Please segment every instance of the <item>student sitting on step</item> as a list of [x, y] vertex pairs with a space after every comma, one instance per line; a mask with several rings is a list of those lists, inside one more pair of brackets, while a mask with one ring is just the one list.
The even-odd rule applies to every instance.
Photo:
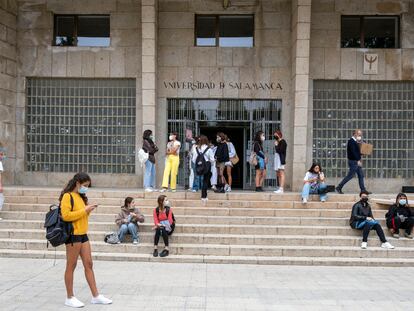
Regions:
[[402, 193], [399, 193], [396, 198], [396, 203], [389, 208], [389, 210], [385, 216], [387, 225], [393, 235], [394, 238], [399, 239], [399, 229], [405, 229], [405, 237], [412, 239], [413, 237], [412, 232], [414, 225], [414, 213], [410, 208], [408, 204], [408, 200], [406, 194]]
[[323, 173], [321, 165], [318, 163], [314, 163], [309, 170], [305, 175], [304, 180], [304, 184], [302, 192], [302, 204], [306, 204], [309, 198], [309, 194], [319, 194], [321, 202], [325, 202], [327, 198], [325, 179], [324, 173]]
[[377, 234], [380, 239], [381, 243], [381, 247], [387, 249], [395, 249], [386, 239], [383, 231], [378, 221], [374, 219], [371, 208], [370, 204], [368, 203], [369, 197], [368, 199], [369, 192], [365, 190], [360, 192], [360, 201], [354, 204], [352, 209], [352, 213], [349, 222], [351, 227], [354, 229], [363, 230], [363, 239], [361, 245], [361, 249], [366, 249], [369, 232], [372, 230], [376, 230]]
[[135, 206], [135, 200], [131, 197], [126, 197], [124, 204], [121, 208], [120, 212], [117, 216], [115, 222], [119, 226], [119, 230], [118, 237], [121, 243], [124, 242], [125, 236], [128, 233], [132, 234], [133, 244], [139, 244], [138, 226], [138, 222], [143, 223], [144, 221], [144, 217], [141, 213]]
[[172, 210], [170, 206], [170, 203], [165, 195], [160, 195], [158, 198], [158, 207], [154, 209], [153, 213], [155, 234], [154, 241], [154, 247], [153, 256], [156, 257], [158, 256], [158, 245], [160, 237], [162, 235], [165, 246], [165, 248], [159, 255], [161, 257], [165, 257], [169, 255], [169, 235], [171, 235], [174, 229], [175, 224]]

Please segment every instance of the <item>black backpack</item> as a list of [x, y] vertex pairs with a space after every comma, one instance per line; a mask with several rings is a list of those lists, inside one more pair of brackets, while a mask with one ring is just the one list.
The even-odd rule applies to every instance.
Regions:
[[206, 161], [204, 156], [207, 151], [208, 151], [209, 147], [207, 147], [202, 154], [200, 152], [197, 147], [196, 150], [198, 155], [196, 159], [195, 165], [196, 169], [196, 174], [199, 175], [204, 175], [210, 172], [211, 168], [211, 163], [210, 161]]
[[[67, 222], [62, 219], [60, 205], [52, 204], [49, 211], [46, 215], [44, 226], [46, 229], [46, 238], [49, 244], [50, 243], [54, 248], [67, 242], [73, 233], [73, 226], [71, 222]], [[73, 197], [70, 193], [71, 211], [73, 211], [74, 203]]]
[[[176, 220], [173, 212], [172, 215], [173, 223], [171, 225], [171, 231], [167, 233], [169, 234], [167, 235], [171, 235], [174, 231], [176, 223]], [[170, 210], [170, 207], [168, 206], [164, 207], [166, 208], [166, 214], [167, 218], [168, 218]], [[156, 210], [157, 217], [159, 218], [159, 207], [157, 207]]]

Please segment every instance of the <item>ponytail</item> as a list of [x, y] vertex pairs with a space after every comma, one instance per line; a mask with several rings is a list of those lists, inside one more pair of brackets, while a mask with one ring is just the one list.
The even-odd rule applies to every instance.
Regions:
[[[90, 188], [92, 185], [90, 176], [86, 173], [82, 172], [78, 173], [70, 180], [62, 191], [59, 198], [60, 203], [65, 193], [69, 193], [73, 191], [76, 187], [77, 182], [81, 183], [88, 182], [90, 183]], [[83, 200], [86, 205], [88, 203], [88, 199], [86, 195], [84, 194], [79, 194]]]

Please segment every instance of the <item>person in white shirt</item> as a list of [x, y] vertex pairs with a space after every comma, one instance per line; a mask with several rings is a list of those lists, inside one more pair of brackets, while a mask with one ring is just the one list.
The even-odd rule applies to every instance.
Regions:
[[[217, 172], [216, 163], [215, 158], [211, 168], [211, 174], [210, 183], [212, 187], [210, 188], [214, 191], [218, 190], [217, 189], [217, 184], [218, 176]], [[216, 146], [210, 142], [210, 148], [215, 155], [217, 147], [218, 146]]]
[[[215, 161], [215, 157], [213, 152], [209, 145], [208, 139], [205, 135], [201, 135], [198, 142], [195, 155], [193, 156], [193, 160], [195, 164], [195, 174], [201, 176], [202, 182], [202, 192], [201, 199], [204, 203], [208, 200], [207, 196], [207, 192], [209, 180], [211, 175], [211, 169], [212, 165]], [[200, 159], [201, 156], [204, 160]]]
[[225, 188], [226, 193], [227, 192], [231, 192], [232, 180], [232, 172], [233, 164], [232, 159], [234, 160], [236, 157], [237, 156], [235, 148], [233, 144], [230, 140], [226, 134], [226, 141], [228, 146], [229, 154], [229, 161], [225, 163], [227, 176], [227, 184]]
[[178, 132], [172, 132], [169, 136], [169, 141], [167, 145], [167, 149], [166, 153], [167, 157], [166, 159], [164, 172], [162, 186], [162, 190], [159, 192], [165, 192], [168, 188], [170, 180], [170, 188], [172, 192], [176, 192], [176, 184], [180, 158], [179, 160], [179, 155], [181, 144], [178, 140]]
[[[4, 158], [4, 147], [2, 143], [0, 141], [0, 211], [2, 210], [4, 202], [3, 188], [2, 181], [3, 164], [2, 162]], [[0, 218], [1, 221], [3, 219], [1, 218]]]
[[326, 191], [327, 187], [325, 183], [325, 177], [320, 164], [314, 163], [309, 170], [305, 175], [304, 180], [304, 184], [302, 194], [302, 201], [304, 205], [308, 202], [309, 194], [319, 194], [321, 202], [325, 202], [327, 198], [327, 193]]

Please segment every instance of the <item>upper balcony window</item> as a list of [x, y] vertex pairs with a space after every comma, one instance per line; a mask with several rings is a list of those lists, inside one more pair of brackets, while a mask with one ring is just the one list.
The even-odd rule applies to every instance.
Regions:
[[399, 48], [399, 16], [342, 16], [341, 21], [341, 48]]
[[196, 15], [195, 46], [208, 46], [231, 47], [253, 47], [254, 43], [254, 16], [252, 15], [205, 15]]
[[98, 47], [106, 47], [110, 46], [110, 15], [55, 15], [54, 26], [54, 45], [59, 46], [75, 46]]

